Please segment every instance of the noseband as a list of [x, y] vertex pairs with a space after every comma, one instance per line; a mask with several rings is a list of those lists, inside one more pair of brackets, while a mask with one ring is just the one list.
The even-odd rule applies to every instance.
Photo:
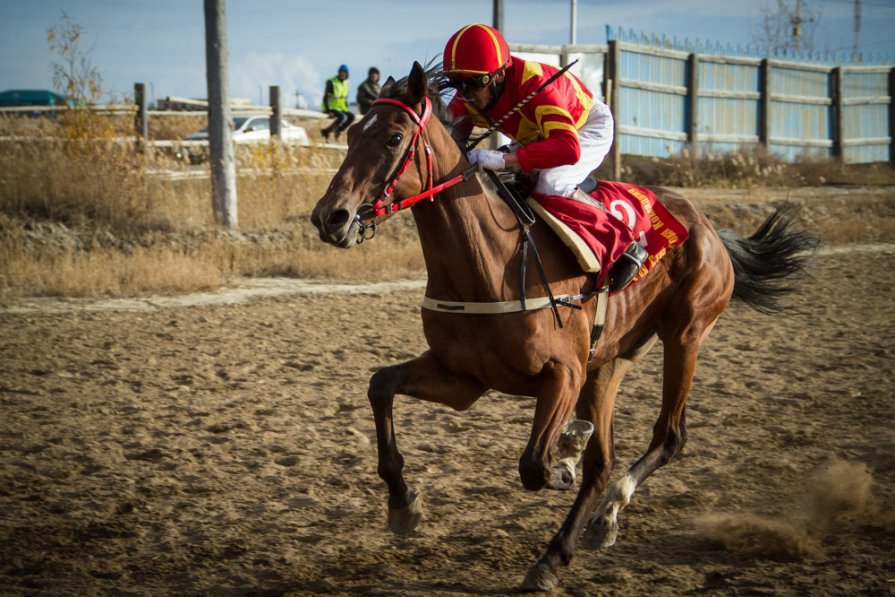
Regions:
[[[422, 133], [432, 114], [432, 103], [430, 97], [424, 97], [422, 114], [417, 114], [415, 110], [400, 100], [389, 98], [381, 98], [374, 101], [373, 106], [381, 105], [397, 107], [409, 115], [415, 123], [416, 127], [403, 162], [392, 179], [385, 187], [377, 199], [371, 203], [363, 203], [357, 210], [355, 218], [359, 231], [359, 243], [376, 235], [376, 226], [375, 219], [412, 206], [418, 202], [428, 198], [433, 201], [436, 194], [467, 179], [477, 170], [473, 167], [441, 184], [433, 186], [433, 153], [427, 136]], [[421, 138], [423, 142], [423, 148], [426, 159], [427, 180], [424, 191], [411, 197], [388, 202], [399, 181], [415, 157], [417, 141]]]

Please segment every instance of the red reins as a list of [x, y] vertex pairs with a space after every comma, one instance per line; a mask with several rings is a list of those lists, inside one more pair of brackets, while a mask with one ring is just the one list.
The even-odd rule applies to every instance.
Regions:
[[[409, 207], [427, 198], [433, 201], [436, 194], [467, 179], [475, 172], [476, 168], [471, 166], [467, 171], [433, 187], [433, 156], [431, 147], [423, 131], [432, 114], [432, 103], [430, 98], [426, 97], [423, 104], [422, 114], [418, 115], [411, 107], [399, 100], [388, 98], [381, 98], [374, 101], [373, 105], [390, 105], [398, 107], [409, 115], [417, 125], [403, 163], [393, 178], [374, 202], [361, 205], [357, 213], [356, 219], [363, 229], [373, 224], [364, 224], [363, 220], [384, 216]], [[419, 194], [406, 198], [387, 202], [401, 178], [414, 158], [417, 142], [421, 137], [426, 158], [427, 180], [425, 190]]]

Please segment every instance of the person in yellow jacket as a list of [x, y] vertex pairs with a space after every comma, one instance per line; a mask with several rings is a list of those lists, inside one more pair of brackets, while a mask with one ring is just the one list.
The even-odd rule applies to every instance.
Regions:
[[338, 141], [342, 131], [352, 124], [355, 116], [348, 108], [349, 72], [347, 65], [343, 64], [339, 67], [337, 75], [327, 80], [323, 102], [323, 112], [335, 119], [329, 126], [321, 130], [324, 140], [328, 141], [332, 133]]

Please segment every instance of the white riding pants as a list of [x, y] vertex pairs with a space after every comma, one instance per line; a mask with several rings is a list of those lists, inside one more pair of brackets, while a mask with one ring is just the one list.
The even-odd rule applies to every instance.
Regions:
[[608, 106], [604, 103], [595, 99], [585, 124], [578, 132], [581, 152], [577, 163], [538, 171], [539, 177], [534, 191], [550, 195], [571, 196], [578, 185], [594, 170], [598, 168], [609, 151], [613, 141], [614, 121]]

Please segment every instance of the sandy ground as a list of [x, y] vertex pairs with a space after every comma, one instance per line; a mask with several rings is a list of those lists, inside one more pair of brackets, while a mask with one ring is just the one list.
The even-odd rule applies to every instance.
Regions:
[[[322, 594], [445, 595], [513, 593], [560, 524], [575, 495], [570, 492], [525, 492], [516, 475], [517, 460], [527, 440], [534, 401], [490, 392], [465, 414], [399, 397], [395, 419], [408, 479], [426, 497], [427, 515], [417, 534], [397, 539], [385, 529], [385, 488], [377, 476], [373, 422], [365, 395], [368, 377], [377, 367], [413, 357], [425, 348], [417, 315], [422, 286], [414, 281], [337, 292], [298, 282], [287, 291], [243, 293], [239, 300], [22, 301], [0, 312], [0, 594], [305, 595]], [[818, 256], [810, 280], [786, 317], [768, 317], [734, 304], [723, 316], [703, 350], [688, 409], [689, 441], [682, 455], [648, 480], [622, 514], [618, 545], [607, 551], [581, 551], [561, 576], [560, 595], [714, 594], [832, 595], [895, 594], [895, 370], [895, 265], [892, 244], [835, 247]], [[644, 450], [658, 409], [661, 355], [657, 349], [629, 376], [620, 394], [616, 423], [619, 473]]]

